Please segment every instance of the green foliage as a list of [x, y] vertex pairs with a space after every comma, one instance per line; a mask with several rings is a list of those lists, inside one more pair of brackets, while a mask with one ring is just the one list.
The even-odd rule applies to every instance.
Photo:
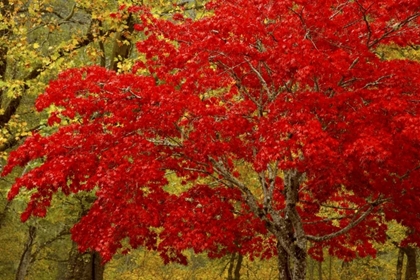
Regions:
[[[191, 251], [185, 252], [188, 257], [189, 265], [185, 266], [177, 264], [170, 264], [164, 265], [161, 258], [156, 253], [144, 250], [133, 250], [128, 254], [115, 257], [107, 266], [104, 279], [144, 280], [153, 279], [165, 279], [170, 280], [175, 279], [179, 280], [194, 279], [203, 279], [220, 280], [227, 279], [230, 256], [219, 259], [209, 259], [203, 254], [195, 254]], [[277, 275], [276, 263], [275, 260], [264, 261], [258, 260], [251, 261], [247, 258], [244, 258], [241, 269], [241, 279], [275, 279]]]

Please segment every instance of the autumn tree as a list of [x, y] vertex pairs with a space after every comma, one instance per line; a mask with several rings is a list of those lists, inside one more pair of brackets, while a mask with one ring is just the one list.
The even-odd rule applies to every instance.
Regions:
[[[320, 261], [324, 247], [332, 255], [346, 260], [376, 254], [371, 242], [386, 241], [386, 221], [393, 220], [410, 229], [410, 234], [401, 242], [401, 246], [418, 243], [420, 226], [418, 222], [419, 188], [420, 63], [403, 59], [383, 59], [378, 52], [381, 47], [391, 45], [401, 48], [416, 48], [420, 42], [419, 22], [420, 16], [420, 1], [311, 1], [228, 0], [212, 2], [206, 5], [208, 13], [194, 20], [175, 13], [169, 20], [158, 18], [144, 6], [123, 8], [113, 17], [120, 18], [127, 12], [137, 13], [140, 22], [134, 26], [142, 38], [136, 45], [141, 55], [132, 68], [132, 73], [118, 73], [99, 67], [72, 68], [60, 75], [37, 100], [37, 109], [58, 108], [50, 114], [49, 125], [61, 123], [60, 129], [50, 134], [34, 133], [11, 156], [2, 174], [8, 174], [16, 166], [35, 162], [39, 165], [17, 180], [9, 193], [12, 200], [22, 187], [34, 191], [22, 218], [24, 222], [31, 215], [44, 217], [55, 193], [95, 192], [96, 199], [89, 211], [72, 229], [73, 238], [82, 250], [99, 251], [106, 262], [120, 249], [143, 247], [160, 252], [164, 260], [186, 263], [182, 251], [188, 247], [216, 258], [231, 253], [269, 258], [278, 255], [279, 279], [305, 279], [307, 254]], [[185, 186], [184, 192], [174, 192], [170, 179], [176, 175]]]
[[[109, 17], [111, 13], [118, 11], [118, 7], [123, 4], [149, 3], [156, 15], [168, 16], [175, 10], [170, 1], [140, 0], [125, 1], [43, 0], [41, 1], [0, 1], [0, 158], [0, 165], [3, 166], [10, 149], [16, 146], [35, 129], [46, 133], [56, 128], [45, 128], [45, 114], [36, 113], [33, 107], [35, 97], [44, 90], [49, 80], [55, 78], [58, 72], [68, 68], [89, 65], [98, 65], [121, 72], [128, 70], [136, 53], [133, 44], [135, 38], [132, 34], [136, 19], [126, 12], [117, 18]], [[14, 257], [12, 251], [0, 261], [6, 270], [11, 273], [17, 268], [16, 277], [22, 279], [26, 277], [40, 277], [33, 274], [48, 262], [44, 258], [54, 259], [51, 270], [42, 270], [51, 277], [57, 265], [66, 269], [67, 246], [55, 245], [60, 242], [48, 242], [61, 236], [55, 227], [65, 226], [68, 221], [76, 222], [79, 215], [84, 213], [71, 213], [65, 210], [66, 222], [52, 214], [49, 218], [52, 224], [38, 223], [35, 218], [24, 227], [12, 222], [15, 211], [20, 212], [22, 204], [17, 201], [5, 201], [6, 194], [14, 177], [31, 168], [27, 166], [22, 170], [17, 170], [7, 178], [2, 178], [0, 186], [0, 226], [5, 232], [3, 243], [13, 236], [13, 242], [6, 245], [20, 247], [22, 256]], [[84, 279], [79, 273], [85, 273], [90, 280], [89, 270], [93, 267], [91, 262], [99, 257], [90, 253], [80, 254], [75, 246], [67, 263], [71, 263], [61, 277]], [[89, 205], [82, 196], [76, 197], [85, 201], [81, 204], [74, 198], [65, 204]], [[194, 5], [200, 6], [200, 1], [196, 1], [192, 4], [183, 4], [192, 12]], [[44, 255], [51, 252], [56, 246], [62, 247], [54, 252], [60, 258]], [[21, 195], [21, 200], [25, 200], [29, 195]], [[38, 232], [47, 232], [51, 236], [46, 236]], [[26, 237], [21, 238], [21, 233], [26, 233]], [[56, 206], [63, 211], [59, 202]], [[100, 273], [95, 273], [98, 280]]]
[[[109, 14], [117, 10], [119, 5], [116, 1], [81, 1], [44, 0], [42, 1], [0, 1], [0, 147], [1, 165], [3, 165], [10, 149], [17, 145], [34, 130], [43, 129], [43, 118], [46, 114], [36, 114], [33, 105], [35, 97], [44, 90], [49, 80], [56, 77], [57, 73], [71, 67], [96, 64], [111, 68], [111, 61], [115, 61], [112, 69], [121, 71], [132, 52], [119, 53], [119, 49], [110, 47], [121, 43], [118, 39], [117, 33], [125, 32], [126, 45], [129, 35], [128, 30], [133, 27], [133, 23], [126, 23], [126, 17], [118, 19], [111, 18]], [[57, 231], [50, 226], [48, 230], [36, 223], [29, 223], [26, 240], [21, 244], [23, 248], [20, 259], [13, 259], [8, 256], [4, 258], [11, 262], [16, 261], [8, 271], [17, 268], [16, 275], [17, 280], [25, 278], [41, 255], [39, 248], [45, 250], [44, 241], [45, 237], [37, 232], [48, 232], [52, 235]], [[8, 179], [3, 179], [0, 186], [1, 196], [0, 227], [7, 227], [4, 231], [16, 238], [16, 230], [20, 228], [11, 224], [7, 216], [19, 210], [19, 203], [2, 202], [7, 199], [3, 195], [10, 186]], [[55, 240], [61, 235], [48, 236], [47, 240]], [[76, 249], [73, 255], [80, 255]], [[19, 237], [13, 240], [19, 243]], [[78, 220], [73, 216], [73, 223]], [[68, 218], [73, 215], [66, 213]], [[85, 266], [92, 266], [84, 262]]]

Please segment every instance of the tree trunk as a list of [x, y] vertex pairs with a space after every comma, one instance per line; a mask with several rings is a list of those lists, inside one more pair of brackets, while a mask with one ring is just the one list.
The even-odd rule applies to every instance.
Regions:
[[[240, 280], [240, 270], [242, 265], [243, 257], [240, 253], [237, 254], [235, 253], [231, 255], [231, 258], [229, 262], [228, 275], [227, 280]], [[236, 266], [235, 263], [235, 259], [236, 261]]]
[[306, 259], [307, 257], [306, 246], [302, 246], [294, 245], [294, 256], [292, 257], [293, 261], [293, 280], [302, 280], [306, 279]]
[[[7, 64], [7, 60], [8, 48], [5, 44], [1, 44], [0, 47], [0, 76], [2, 81], [4, 81], [6, 76]], [[0, 14], [3, 18], [7, 18], [8, 16], [7, 14], [11, 12], [12, 10], [12, 4], [11, 6], [8, 0], [5, 0], [1, 2], [3, 4], [1, 9], [0, 10]], [[11, 30], [7, 28], [2, 28], [0, 31], [0, 38], [7, 38], [11, 32]], [[4, 98], [3, 95], [3, 91], [0, 87], [0, 106], [2, 103]]]
[[228, 273], [227, 280], [233, 280], [233, 270], [235, 258], [235, 254], [237, 253], [233, 253], [230, 258], [229, 262]]
[[329, 258], [329, 262], [328, 273], [328, 279], [331, 280], [332, 280], [332, 257], [330, 254]]
[[319, 261], [318, 264], [318, 279], [321, 280], [323, 279], [322, 268], [322, 261]]
[[407, 257], [406, 269], [405, 274], [405, 280], [417, 280], [417, 273], [416, 254], [416, 248], [411, 246], [406, 246], [408, 247], [404, 247], [403, 250]]
[[116, 71], [118, 71], [118, 64], [125, 60], [130, 56], [130, 52], [132, 47], [132, 43], [129, 37], [134, 30], [135, 20], [134, 16], [130, 13], [126, 22], [126, 26], [129, 26], [125, 32], [117, 32], [115, 36], [113, 49], [110, 58], [110, 64], [109, 69]]
[[6, 219], [7, 213], [9, 210], [11, 206], [12, 201], [10, 200], [9, 199], [6, 203], [6, 204], [3, 210], [0, 214], [0, 229], [5, 225], [5, 221]]
[[286, 252], [280, 244], [280, 242], [277, 243], [278, 257], [278, 262], [279, 276], [279, 280], [292, 280], [290, 272], [290, 268], [289, 259]]
[[293, 245], [292, 251], [294, 255], [288, 255], [286, 250], [280, 245], [279, 241], [277, 245], [278, 255], [278, 260], [279, 280], [306, 280], [306, 257], [307, 255], [305, 251], [296, 245]]
[[257, 206], [254, 199], [249, 200], [250, 207], [256, 210], [253, 212], [260, 217], [269, 214], [271, 218], [265, 218], [266, 228], [276, 237], [277, 243], [278, 263], [279, 279], [284, 280], [302, 280], [306, 279], [307, 248], [307, 240], [301, 219], [295, 205], [299, 202], [299, 196], [298, 192], [300, 183], [302, 176], [297, 170], [290, 170], [284, 174], [284, 186], [285, 190], [283, 192], [286, 198], [286, 205], [284, 215], [280, 215], [279, 211], [274, 210], [271, 204], [274, 186], [276, 172], [271, 169], [268, 171], [271, 182], [271, 186], [268, 190], [265, 184], [264, 174], [260, 174], [260, 179], [265, 190], [264, 199], [264, 209], [262, 210]]
[[404, 252], [401, 247], [400, 249], [399, 247], [398, 252], [398, 256], [396, 270], [396, 280], [402, 280], [402, 273], [404, 257]]
[[315, 265], [314, 260], [310, 259], [308, 259], [309, 265], [308, 264], [309, 270], [309, 275], [308, 280], [314, 280], [314, 271]]
[[350, 265], [351, 264], [347, 261], [343, 261], [342, 263], [341, 272], [341, 280], [347, 280], [351, 279], [350, 270], [349, 271]]
[[[299, 201], [299, 194], [298, 192], [301, 180], [303, 175], [295, 169], [285, 172], [284, 177], [284, 192], [286, 199], [286, 204], [284, 217], [281, 216], [273, 210], [272, 205], [267, 205], [266, 207], [273, 216], [274, 225], [270, 225], [270, 229], [277, 239], [278, 262], [279, 276], [280, 279], [293, 280], [306, 280], [307, 249], [307, 238], [306, 238], [302, 222], [296, 207]], [[274, 180], [273, 172], [270, 171], [270, 177]], [[271, 194], [266, 200], [271, 202]]]
[[243, 254], [242, 256], [239, 252], [238, 255], [236, 266], [234, 272], [234, 279], [236, 280], [240, 280], [240, 271], [242, 264], [243, 258]]
[[103, 280], [104, 267], [101, 263], [101, 259], [98, 253], [94, 252], [82, 253], [77, 249], [77, 245], [73, 244], [70, 254], [69, 262], [67, 272], [65, 276], [64, 275], [64, 280]]
[[26, 242], [24, 246], [24, 250], [22, 254], [16, 274], [16, 280], [24, 280], [27, 274], [29, 267], [31, 263], [33, 246], [36, 235], [36, 227], [32, 226], [29, 226], [28, 235], [27, 241]]

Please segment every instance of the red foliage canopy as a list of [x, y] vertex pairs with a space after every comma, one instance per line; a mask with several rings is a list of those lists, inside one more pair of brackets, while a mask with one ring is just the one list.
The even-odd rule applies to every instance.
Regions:
[[[330, 247], [330, 253], [346, 258], [355, 257], [354, 247], [359, 255], [375, 254], [370, 242], [385, 240], [385, 220], [395, 220], [412, 229], [408, 242], [418, 242], [420, 193], [420, 63], [403, 59], [384, 59], [379, 52], [385, 46], [407, 47], [420, 45], [420, 0], [393, 1], [364, 0], [352, 1], [305, 1], [227, 0], [212, 2], [205, 7], [214, 12], [209, 16], [194, 21], [177, 14], [170, 20], [157, 19], [143, 7], [131, 8], [141, 19], [136, 29], [148, 38], [137, 43], [138, 51], [144, 54], [133, 68], [132, 74], [118, 74], [99, 67], [68, 70], [59, 76], [37, 100], [37, 109], [42, 110], [52, 105], [62, 108], [49, 117], [49, 124], [70, 120], [50, 136], [35, 134], [12, 154], [2, 174], [8, 174], [16, 166], [41, 158], [42, 164], [18, 179], [8, 195], [11, 200], [21, 188], [37, 189], [21, 219], [25, 220], [31, 215], [44, 216], [54, 193], [60, 191], [66, 194], [96, 190], [97, 198], [89, 212], [73, 229], [73, 236], [83, 250], [91, 248], [100, 252], [107, 261], [121, 246], [122, 239], [128, 238], [132, 247], [144, 246], [160, 251], [165, 260], [185, 262], [181, 250], [191, 247], [198, 251], [208, 250], [215, 257], [234, 251], [270, 257], [277, 251], [275, 240], [289, 255], [301, 240], [319, 241]], [[174, 174], [192, 186], [176, 196], [168, 179], [168, 173]], [[309, 252], [315, 257], [322, 257], [316, 243]], [[274, 239], [267, 238], [269, 230]]]

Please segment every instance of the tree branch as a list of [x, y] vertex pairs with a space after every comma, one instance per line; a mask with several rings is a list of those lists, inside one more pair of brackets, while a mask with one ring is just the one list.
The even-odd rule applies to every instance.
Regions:
[[387, 31], [380, 37], [372, 41], [368, 46], [370, 48], [374, 47], [376, 45], [382, 40], [390, 35], [394, 33], [400, 29], [405, 26], [409, 23], [413, 21], [417, 18], [420, 17], [420, 12], [419, 12], [408, 17], [404, 20], [397, 24], [394, 24], [391, 29]]
[[[6, 150], [11, 148], [17, 144], [21, 139], [26, 138], [26, 136], [24, 137], [20, 137], [13, 135], [11, 135], [5, 142], [0, 145], [0, 152], [6, 151]], [[35, 131], [35, 130], [39, 129], [40, 125], [37, 126], [29, 130], [31, 132]]]
[[372, 32], [368, 19], [368, 17], [367, 13], [370, 8], [375, 4], [373, 2], [368, 8], [364, 8], [362, 4], [358, 1], [355, 1], [359, 7], [361, 12], [362, 12], [363, 18], [363, 20], [366, 26], [367, 32], [367, 38], [366, 45], [369, 46], [371, 40]]
[[383, 203], [389, 199], [385, 199], [379, 198], [377, 200], [373, 202], [368, 204], [369, 206], [367, 210], [361, 215], [357, 218], [356, 214], [348, 225], [341, 229], [333, 233], [321, 236], [306, 235], [306, 238], [311, 241], [319, 242], [328, 240], [334, 238], [338, 236], [346, 233], [359, 224], [369, 215], [371, 214], [376, 207], [377, 206]]
[[69, 235], [71, 230], [64, 228], [54, 237], [39, 245], [35, 251], [31, 255], [31, 262], [35, 262], [33, 261], [37, 260], [37, 256], [41, 251], [41, 250], [50, 245], [56, 241], [62, 238], [66, 235]]

